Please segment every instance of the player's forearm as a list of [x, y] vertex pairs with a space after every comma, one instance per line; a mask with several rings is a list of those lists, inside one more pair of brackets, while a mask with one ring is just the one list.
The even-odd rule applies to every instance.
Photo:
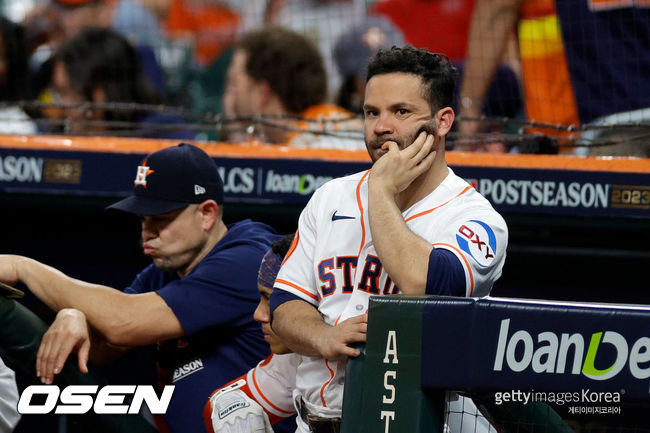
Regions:
[[521, 0], [479, 0], [476, 4], [472, 19], [468, 41], [468, 45], [462, 86], [459, 94], [460, 98], [460, 115], [479, 114], [488, 89], [498, 67], [503, 58], [509, 33], [516, 22], [518, 10]]
[[273, 313], [272, 327], [275, 332], [292, 351], [305, 355], [312, 356], [322, 356], [319, 347], [319, 340], [327, 331], [330, 326], [325, 323], [317, 309], [303, 301], [293, 300], [280, 305]]
[[113, 361], [120, 357], [133, 348], [129, 346], [119, 346], [109, 343], [104, 336], [92, 335], [91, 338], [92, 342], [89, 360], [95, 364], [103, 365]]
[[52, 309], [58, 311], [64, 308], [75, 308], [82, 311], [88, 316], [88, 310], [99, 310], [107, 308], [106, 301], [118, 291], [107, 287], [89, 283], [69, 277], [59, 270], [29, 258], [14, 256], [13, 260], [15, 265], [18, 279], [27, 286], [32, 293]]
[[184, 332], [177, 319], [163, 300], [154, 293], [135, 295], [129, 295], [109, 287], [86, 282], [72, 278], [56, 269], [29, 258], [14, 256], [13, 258], [18, 280], [24, 283], [34, 295], [55, 311], [67, 308], [73, 308], [83, 312], [91, 326], [102, 334], [112, 344], [120, 346], [131, 346], [149, 344], [161, 339], [182, 336]]
[[326, 324], [318, 311], [312, 305], [300, 300], [292, 300], [284, 303], [275, 309], [272, 326], [277, 335], [282, 339], [285, 344], [295, 352], [310, 356], [319, 356], [326, 359], [340, 358], [345, 356], [356, 357], [360, 355], [360, 350], [349, 346], [358, 343], [366, 343], [367, 325], [367, 315], [363, 314], [349, 318], [333, 326]]
[[408, 228], [399, 209], [390, 194], [380, 188], [370, 187], [369, 192], [369, 223], [374, 245], [382, 264], [393, 281], [404, 294], [424, 294], [426, 286], [429, 256], [434, 247]]

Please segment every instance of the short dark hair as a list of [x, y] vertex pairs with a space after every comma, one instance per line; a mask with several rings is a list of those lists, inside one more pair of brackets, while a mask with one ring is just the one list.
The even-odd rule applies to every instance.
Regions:
[[247, 33], [238, 44], [237, 48], [241, 49], [247, 54], [246, 65], [246, 73], [255, 80], [265, 80], [289, 112], [299, 114], [311, 106], [322, 103], [325, 99], [327, 94], [327, 77], [322, 58], [316, 46], [300, 34], [281, 27], [269, 27]]
[[453, 100], [457, 70], [451, 63], [445, 54], [431, 53], [422, 49], [417, 49], [411, 46], [399, 47], [392, 46], [392, 48], [380, 50], [370, 61], [367, 67], [367, 73], [366, 82], [376, 75], [400, 72], [415, 74], [421, 78], [426, 90], [423, 96], [428, 101], [433, 113], [444, 107], [451, 106]]
[[[105, 91], [108, 102], [131, 102], [143, 104], [154, 104], [160, 102], [158, 97], [142, 71], [137, 51], [126, 38], [113, 30], [104, 28], [86, 28], [62, 45], [55, 55], [55, 61], [61, 61], [68, 75], [73, 88], [87, 100], [91, 102], [93, 91], [98, 87]], [[107, 120], [122, 120], [129, 121], [136, 120], [141, 114], [127, 111], [106, 111]]]
[[271, 246], [273, 253], [278, 255], [283, 261], [290, 248], [295, 236], [295, 232], [291, 234], [288, 234], [277, 240], [273, 242]]

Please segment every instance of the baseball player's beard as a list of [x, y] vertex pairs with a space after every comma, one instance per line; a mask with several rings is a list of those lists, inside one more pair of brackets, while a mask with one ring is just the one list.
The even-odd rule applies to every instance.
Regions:
[[437, 132], [437, 129], [434, 121], [432, 120], [418, 126], [418, 128], [413, 132], [409, 133], [404, 136], [392, 135], [384, 135], [376, 137], [369, 141], [366, 138], [366, 146], [373, 162], [380, 158], [385, 152], [381, 151], [380, 149], [383, 144], [388, 141], [392, 141], [396, 143], [399, 149], [401, 150], [413, 143], [420, 133], [424, 131], [435, 136]]

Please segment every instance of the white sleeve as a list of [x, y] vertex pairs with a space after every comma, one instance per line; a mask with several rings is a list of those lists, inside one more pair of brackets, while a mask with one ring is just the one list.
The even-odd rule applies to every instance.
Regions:
[[320, 298], [313, 270], [317, 236], [318, 219], [319, 215], [318, 210], [319, 199], [323, 196], [322, 186], [314, 194], [300, 215], [297, 232], [292, 245], [287, 254], [273, 286], [291, 293], [310, 303], [315, 306], [319, 306]]
[[451, 222], [447, 224], [441, 236], [437, 237], [433, 243], [434, 248], [443, 248], [453, 253], [459, 260], [465, 272], [466, 286], [466, 296], [480, 297], [488, 295], [495, 281], [500, 277], [505, 259], [508, 239], [508, 233], [506, 223], [496, 211], [486, 209], [476, 211], [469, 215], [466, 212], [463, 218], [456, 218]]
[[292, 395], [295, 384], [297, 367], [299, 360], [298, 355], [292, 353], [281, 355], [272, 355], [253, 369], [248, 372], [246, 379], [251, 394], [260, 405], [269, 413], [284, 418], [293, 415], [295, 411]]
[[18, 398], [19, 400], [14, 371], [7, 367], [0, 358], [0, 432], [12, 432], [21, 417], [17, 410]]

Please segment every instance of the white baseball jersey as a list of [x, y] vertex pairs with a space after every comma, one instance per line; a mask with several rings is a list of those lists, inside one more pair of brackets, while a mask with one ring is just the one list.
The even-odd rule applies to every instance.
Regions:
[[[398, 294], [399, 290], [384, 270], [373, 245], [368, 219], [368, 188], [367, 171], [330, 181], [317, 190], [301, 214], [297, 235], [278, 275], [274, 285], [301, 298], [317, 307], [327, 324], [334, 325], [345, 319], [366, 313], [369, 297], [378, 294]], [[448, 176], [433, 192], [402, 213], [409, 229], [438, 248], [446, 249], [456, 256], [465, 271], [466, 296], [485, 296], [490, 292], [493, 282], [500, 276], [505, 257], [507, 241], [507, 228], [504, 220], [475, 189], [449, 169]], [[302, 356], [296, 381], [297, 391], [301, 394], [310, 413], [326, 417], [337, 417], [341, 415], [345, 362], [314, 357]]]
[[216, 428], [214, 423], [215, 413], [218, 413], [218, 419], [224, 419], [231, 415], [230, 423], [241, 427], [245, 426], [246, 419], [237, 419], [233, 410], [233, 406], [228, 394], [232, 391], [240, 390], [261, 406], [272, 424], [295, 413], [293, 397], [297, 367], [300, 361], [300, 355], [293, 353], [279, 355], [272, 354], [242, 376], [226, 385], [214, 391], [210, 397], [204, 409], [204, 420], [210, 433], [214, 433]]
[[300, 361], [300, 355], [293, 353], [281, 355], [271, 355], [248, 372], [246, 376], [246, 381], [250, 391], [249, 395], [255, 399], [264, 409], [270, 415], [275, 415], [281, 418], [285, 418], [295, 413], [293, 398], [293, 391], [295, 387], [295, 380], [297, 368]]

